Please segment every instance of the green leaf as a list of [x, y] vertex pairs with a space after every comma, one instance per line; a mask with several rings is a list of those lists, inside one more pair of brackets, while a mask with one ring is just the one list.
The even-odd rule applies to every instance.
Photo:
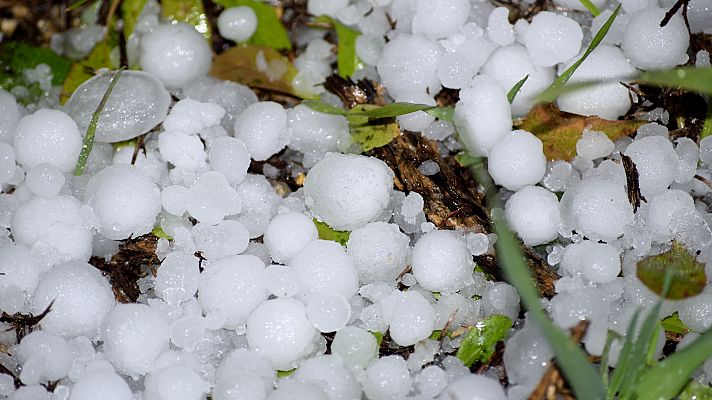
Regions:
[[513, 102], [516, 96], [519, 92], [521, 88], [529, 78], [529, 74], [526, 75], [526, 76], [517, 82], [515, 84], [509, 91], [507, 94], [507, 97], [510, 104]]
[[567, 69], [551, 84], [549, 88], [542, 93], [539, 97], [539, 101], [543, 98], [549, 98], [552, 96], [546, 92], [556, 90], [565, 85], [578, 67], [582, 64], [601, 42], [608, 32], [615, 19], [619, 13], [622, 6], [619, 4], [609, 18], [599, 30], [594, 37], [582, 56], [572, 65]]
[[318, 112], [335, 115], [340, 115], [345, 116], [349, 114], [347, 110], [319, 100], [304, 100], [301, 104], [309, 107], [313, 110]]
[[85, 59], [72, 65], [69, 73], [64, 81], [62, 90], [61, 99], [62, 103], [66, 102], [77, 87], [92, 77], [94, 72], [103, 68], [113, 69], [119, 67], [112, 64], [111, 53], [112, 49], [106, 41], [101, 41], [95, 47]]
[[161, 8], [163, 18], [174, 21], [182, 21], [194, 26], [196, 30], [209, 40], [211, 36], [210, 25], [207, 15], [205, 12], [202, 0], [161, 0]]
[[255, 32], [247, 42], [249, 44], [268, 47], [279, 50], [292, 50], [292, 45], [288, 33], [277, 14], [277, 10], [272, 6], [265, 2], [254, 0], [213, 0], [213, 2], [226, 8], [241, 6], [247, 6], [253, 9], [257, 18], [257, 27]]
[[20, 75], [27, 69], [31, 69], [36, 67], [40, 64], [45, 64], [49, 66], [53, 74], [52, 81], [52, 85], [60, 85], [68, 74], [73, 63], [68, 59], [58, 55], [48, 48], [35, 47], [24, 43], [12, 42], [2, 44], [2, 52], [10, 58], [10, 63], [9, 67], [13, 74]]
[[437, 340], [436, 341], [440, 339], [442, 334], [442, 330], [434, 330], [429, 338], [429, 339], [433, 340]]
[[707, 282], [703, 263], [699, 262], [677, 241], [673, 241], [672, 248], [668, 251], [659, 255], [647, 257], [637, 263], [637, 276], [649, 289], [658, 294], [662, 294], [665, 273], [669, 271], [672, 275], [672, 284], [665, 298], [679, 300], [691, 297], [702, 292]]
[[395, 102], [380, 107], [374, 106], [365, 110], [355, 107], [349, 110], [349, 115], [359, 116], [363, 116], [371, 118], [386, 118], [395, 117], [408, 114], [419, 111], [422, 111], [444, 120], [452, 121], [452, 116], [455, 110], [451, 107], [441, 107], [422, 104], [402, 102]]
[[592, 0], [579, 0], [582, 5], [595, 17], [601, 14], [601, 12], [597, 6], [590, 1]]
[[380, 348], [381, 345], [384, 338], [384, 336], [382, 332], [376, 331], [368, 331], [376, 338], [377, 344], [376, 348]]
[[296, 370], [296, 368], [293, 369], [285, 371], [281, 370], [277, 370], [277, 376], [278, 378], [282, 378], [287, 377], [293, 374]]
[[679, 88], [690, 91], [705, 94], [712, 95], [712, 67], [701, 68], [687, 67], [682, 67], [669, 70], [659, 71], [647, 71], [642, 73], [639, 79], [641, 83], [651, 84], [674, 88]]
[[692, 379], [685, 387], [678, 397], [678, 400], [712, 400], [712, 387], [708, 385], [703, 384]]
[[[479, 157], [475, 157], [470, 154], [471, 153], [465, 152], [460, 152], [455, 156], [455, 160], [457, 161], [459, 165], [466, 168], [471, 166], [472, 165], [479, 159]], [[484, 271], [479, 271], [482, 272]]]
[[684, 335], [689, 333], [690, 329], [686, 325], [680, 318], [677, 312], [676, 312], [661, 321], [663, 329], [667, 332]]
[[331, 240], [337, 242], [342, 245], [346, 245], [349, 238], [350, 232], [346, 231], [338, 231], [333, 229], [326, 224], [315, 219], [313, 219], [318, 231], [318, 235], [319, 239], [326, 240]]
[[134, 27], [137, 21], [139, 16], [143, 9], [147, 1], [148, 0], [122, 0], [121, 5], [121, 14], [123, 22], [123, 37], [127, 40], [134, 31]]
[[348, 118], [352, 140], [360, 145], [364, 153], [374, 148], [385, 146], [401, 134], [400, 127], [392, 117], [370, 117], [366, 115], [371, 111], [377, 111], [382, 109], [374, 105], [357, 105], [349, 111]]
[[164, 239], [171, 241], [174, 239], [164, 231], [161, 226], [157, 226], [155, 227], [154, 227], [151, 233], [155, 236], [159, 238]]
[[76, 176], [80, 176], [84, 171], [88, 157], [91, 152], [93, 145], [95, 133], [101, 113], [107, 102], [114, 87], [118, 81], [122, 73], [122, 69], [115, 72], [113, 77], [97, 108], [93, 114], [89, 124], [76, 167], [74, 172]]
[[476, 324], [462, 341], [455, 356], [469, 368], [476, 362], [485, 362], [489, 360], [494, 352], [497, 343], [503, 340], [506, 334], [512, 326], [512, 320], [506, 316], [498, 315], [491, 315]]
[[340, 22], [328, 16], [320, 16], [314, 21], [330, 23], [333, 26], [337, 36], [337, 66], [339, 75], [345, 78], [350, 77], [355, 71], [361, 67], [361, 63], [356, 54], [356, 41], [361, 32], [352, 29]]

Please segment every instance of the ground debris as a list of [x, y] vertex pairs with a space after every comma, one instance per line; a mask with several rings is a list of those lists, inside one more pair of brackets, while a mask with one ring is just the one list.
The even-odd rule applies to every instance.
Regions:
[[0, 321], [9, 324], [15, 331], [18, 344], [27, 334], [31, 333], [34, 329], [51, 310], [54, 302], [51, 302], [43, 312], [37, 315], [19, 313], [9, 314], [3, 311], [0, 317]]
[[621, 152], [622, 162], [626, 176], [626, 181], [627, 193], [629, 201], [633, 207], [634, 213], [640, 208], [641, 200], [647, 202], [647, 200], [641, 193], [639, 183], [639, 174], [636, 166], [630, 157], [622, 153]]

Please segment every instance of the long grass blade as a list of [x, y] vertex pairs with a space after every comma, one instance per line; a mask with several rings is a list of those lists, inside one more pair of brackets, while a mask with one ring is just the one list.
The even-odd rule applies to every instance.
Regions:
[[123, 70], [119, 69], [115, 74], [109, 84], [96, 110], [93, 114], [89, 124], [76, 167], [74, 172], [76, 176], [82, 175], [86, 167], [87, 161], [93, 147], [94, 138], [100, 116], [107, 102], [114, 87], [118, 81], [121, 75]]
[[669, 70], [657, 71], [648, 71], [641, 74], [639, 81], [643, 83], [651, 84], [674, 88], [679, 88], [690, 91], [705, 94], [712, 95], [712, 67], [701, 68], [687, 67], [682, 67]]
[[512, 103], [521, 89], [524, 84], [525, 84], [529, 77], [529, 73], [525, 77], [520, 80], [511, 88], [507, 94], [507, 97], [510, 104]]
[[592, 2], [589, 0], [579, 0], [580, 2], [594, 17], [600, 15], [601, 13], [600, 9]]

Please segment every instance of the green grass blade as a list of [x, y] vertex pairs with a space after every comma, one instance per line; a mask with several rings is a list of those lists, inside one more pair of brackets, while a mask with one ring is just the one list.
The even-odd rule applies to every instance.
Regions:
[[301, 104], [305, 105], [315, 111], [327, 114], [340, 115], [345, 116], [349, 114], [347, 110], [319, 100], [304, 100]]
[[356, 53], [356, 41], [361, 32], [350, 28], [339, 21], [328, 16], [320, 16], [314, 21], [319, 22], [325, 22], [333, 26], [337, 37], [337, 64], [338, 74], [342, 77], [346, 78], [352, 76], [355, 71], [361, 67], [361, 63]]
[[599, 45], [610, 29], [615, 19], [618, 15], [622, 6], [619, 4], [609, 18], [599, 30], [594, 37], [584, 53], [576, 62], [567, 69], [550, 85], [548, 89], [543, 92], [540, 98], [547, 94], [546, 98], [552, 96], [546, 93], [552, 90], [556, 90], [565, 85], [571, 77], [575, 71]]
[[249, 44], [264, 46], [279, 50], [292, 50], [292, 44], [287, 30], [278, 16], [277, 11], [270, 3], [257, 0], [211, 0], [216, 4], [220, 5], [225, 8], [241, 6], [246, 6], [252, 8], [258, 20], [256, 31], [247, 42]]
[[76, 176], [81, 176], [85, 169], [87, 161], [92, 149], [94, 140], [95, 133], [99, 120], [100, 115], [103, 110], [114, 87], [118, 81], [121, 75], [123, 70], [119, 69], [115, 74], [108, 86], [97, 108], [93, 114], [89, 124], [76, 167], [74, 172]]
[[687, 67], [682, 67], [669, 70], [657, 71], [651, 71], [643, 72], [638, 80], [642, 83], [651, 84], [674, 88], [679, 88], [690, 91], [705, 94], [712, 95], [712, 67], [701, 68]]
[[604, 387], [608, 387], [609, 381], [608, 362], [610, 355], [610, 351], [614, 340], [619, 340], [623, 338], [620, 335], [614, 331], [608, 329], [607, 337], [601, 359], [599, 365], [601, 380]]
[[607, 399], [613, 399], [622, 385], [627, 372], [627, 366], [631, 357], [633, 346], [633, 339], [635, 335], [635, 330], [640, 314], [640, 310], [636, 310], [627, 328], [626, 334], [622, 348], [620, 352], [617, 365], [612, 374], [607, 390]]
[[594, 4], [589, 0], [579, 0], [580, 2], [594, 17], [600, 15], [601, 13], [600, 9]]
[[507, 94], [507, 97], [510, 104], [513, 102], [516, 96], [519, 92], [521, 88], [528, 79], [529, 78], [529, 74], [526, 75], [526, 76], [519, 81], [511, 88]]

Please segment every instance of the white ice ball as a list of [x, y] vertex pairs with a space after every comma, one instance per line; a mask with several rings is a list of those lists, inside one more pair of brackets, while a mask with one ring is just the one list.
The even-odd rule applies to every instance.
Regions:
[[526, 186], [512, 195], [505, 205], [505, 214], [509, 224], [527, 246], [535, 246], [545, 244], [557, 238], [560, 219], [559, 201], [555, 194], [539, 186]]
[[80, 378], [72, 388], [69, 400], [94, 400], [98, 398], [105, 400], [132, 400], [132, 392], [125, 380], [111, 370], [98, 370], [88, 372]]
[[583, 33], [581, 28], [577, 22], [572, 19], [565, 16], [546, 11], [535, 14], [531, 23], [524, 36], [524, 43], [534, 64], [540, 66], [553, 66], [559, 63], [570, 59], [577, 55], [581, 48], [581, 44], [583, 39]]
[[265, 160], [282, 150], [290, 141], [289, 132], [287, 128], [287, 113], [280, 104], [268, 101], [266, 102], [260, 102], [250, 105], [235, 118], [234, 131], [234, 136], [242, 141], [247, 147], [253, 159], [260, 161]]
[[465, 286], [471, 278], [473, 267], [472, 255], [463, 241], [456, 237], [452, 231], [442, 230], [432, 230], [421, 237], [416, 243], [413, 249], [411, 262], [413, 273], [419, 284], [426, 289], [434, 292], [449, 293], [456, 292]]
[[308, 318], [313, 324], [316, 329], [325, 333], [338, 331], [346, 325], [351, 317], [351, 306], [345, 297], [339, 294], [331, 292], [320, 292], [309, 297], [306, 306], [306, 314]]
[[62, 172], [56, 167], [47, 163], [42, 163], [32, 168], [25, 176], [25, 182], [27, 186], [35, 195], [48, 198], [56, 196], [60, 191], [65, 182], [65, 178]]
[[292, 259], [289, 264], [297, 275], [301, 290], [301, 294], [305, 299], [314, 294], [321, 292], [341, 294], [346, 299], [351, 298], [358, 290], [358, 277], [353, 260], [346, 252], [342, 246], [335, 242], [324, 240], [315, 240], [306, 244]]
[[310, 167], [317, 162], [328, 152], [346, 151], [352, 142], [347, 119], [343, 116], [316, 112], [306, 105], [301, 104], [288, 110], [289, 126], [291, 138], [289, 147], [304, 154], [304, 161], [305, 167]]
[[416, 10], [412, 23], [412, 32], [432, 39], [440, 39], [445, 38], [457, 32], [466, 22], [470, 12], [470, 2], [467, 0], [422, 0], [417, 2]]
[[170, 330], [169, 326], [160, 314], [145, 304], [118, 304], [106, 317], [102, 324], [102, 336], [104, 353], [109, 361], [121, 372], [128, 375], [142, 375], [154, 369], [154, 363], [159, 354], [168, 349], [170, 336]]
[[399, 356], [391, 355], [376, 360], [370, 364], [366, 370], [365, 380], [363, 383], [363, 388], [366, 395], [370, 400], [385, 400], [403, 398], [412, 390], [413, 382], [405, 360]]
[[383, 222], [373, 222], [351, 232], [347, 244], [348, 254], [352, 256], [356, 268], [363, 283], [378, 281], [384, 281], [388, 283], [393, 283], [409, 262], [410, 249], [408, 236], [401, 232], [397, 225]]
[[15, 157], [18, 163], [27, 171], [42, 163], [49, 163], [64, 172], [73, 170], [77, 162], [82, 146], [82, 136], [74, 120], [67, 114], [59, 110], [41, 109], [32, 114], [22, 117], [17, 124], [14, 140]]
[[157, 273], [154, 285], [156, 295], [170, 304], [178, 304], [183, 301], [193, 298], [197, 290], [200, 277], [199, 264], [199, 260], [194, 254], [187, 252], [176, 251], [168, 254], [162, 261]]
[[460, 99], [455, 106], [454, 123], [458, 131], [461, 140], [468, 151], [476, 155], [486, 156], [497, 141], [511, 131], [512, 123], [512, 114], [506, 91], [493, 79], [486, 75], [479, 75], [472, 80], [468, 87], [460, 90]]
[[374, 335], [364, 329], [354, 326], [347, 326], [337, 332], [331, 345], [331, 349], [332, 353], [340, 356], [343, 360], [345, 366], [364, 368], [374, 359], [378, 356], [378, 350], [377, 341]]
[[212, 126], [218, 125], [225, 114], [225, 109], [217, 104], [206, 102], [201, 102], [188, 98], [184, 98], [173, 105], [169, 114], [162, 122], [164, 130], [169, 131], [179, 131], [191, 135], [196, 134]]
[[218, 172], [214, 171], [208, 171], [200, 176], [188, 190], [185, 196], [185, 206], [187, 211], [196, 219], [202, 223], [213, 225], [220, 223], [226, 216], [238, 214], [242, 209], [242, 197], [229, 184], [226, 178]]
[[686, 52], [689, 45], [689, 34], [681, 14], [675, 14], [664, 28], [659, 25], [668, 10], [658, 7], [651, 7], [636, 13], [625, 28], [624, 34], [621, 46], [626, 56], [634, 66], [643, 70], [666, 69], [685, 63], [688, 59]]
[[212, 169], [223, 174], [231, 185], [240, 183], [245, 177], [250, 164], [250, 154], [245, 144], [238, 139], [226, 136], [218, 138], [212, 141], [208, 157]]
[[230, 328], [237, 328], [243, 325], [254, 308], [266, 299], [268, 295], [266, 288], [264, 263], [256, 257], [251, 255], [237, 255], [216, 260], [207, 264], [201, 276], [199, 291], [199, 300], [206, 313], [221, 311], [226, 315], [225, 327]]
[[18, 356], [22, 364], [22, 370], [20, 374], [21, 381], [26, 385], [30, 385], [50, 381], [56, 381], [65, 377], [71, 368], [73, 359], [72, 350], [68, 342], [63, 338], [47, 331], [34, 331], [23, 338], [16, 350]]
[[247, 6], [241, 6], [237, 7], [230, 7], [221, 12], [217, 21], [217, 25], [220, 35], [225, 38], [237, 42], [243, 42], [249, 39], [255, 32], [257, 28], [258, 22], [257, 16], [252, 8]]
[[660, 136], [648, 136], [634, 141], [626, 149], [625, 154], [630, 157], [635, 164], [639, 175], [639, 181], [641, 194], [646, 197], [655, 195], [664, 191], [675, 179], [678, 157], [671, 142], [667, 138]]
[[52, 303], [52, 311], [42, 319], [41, 325], [44, 330], [70, 338], [80, 336], [95, 337], [103, 318], [111, 309], [115, 302], [113, 293], [109, 283], [96, 268], [86, 263], [80, 262], [68, 262], [54, 267], [42, 276], [32, 296], [32, 311], [36, 315], [41, 313]]
[[205, 167], [206, 163], [206, 155], [202, 141], [197, 135], [190, 135], [180, 131], [163, 131], [158, 136], [158, 148], [162, 159], [178, 168], [181, 168], [190, 171], [195, 171]]
[[504, 363], [506, 371], [511, 382], [519, 384], [524, 384], [528, 382], [537, 382], [550, 364], [550, 361], [554, 354], [548, 342], [537, 327], [529, 325], [525, 325], [525, 327], [514, 334], [511, 338], [506, 341], [504, 356]]
[[458, 378], [449, 385], [438, 399], [441, 400], [449, 400], [464, 399], [476, 392], [477, 400], [505, 400], [507, 397], [500, 383], [494, 379], [485, 376], [472, 374], [468, 374]]
[[209, 260], [212, 260], [239, 254], [246, 250], [249, 245], [249, 233], [241, 222], [233, 220], [223, 220], [216, 225], [212, 225], [201, 223], [196, 224], [191, 231], [197, 250], [202, 252], [204, 257]]
[[316, 226], [311, 218], [302, 213], [294, 212], [277, 215], [271, 220], [264, 235], [263, 241], [269, 251], [271, 259], [278, 263], [286, 264], [309, 242], [318, 239], [318, 232]]
[[0, 246], [0, 286], [0, 291], [6, 290], [13, 285], [30, 296], [39, 282], [40, 271], [34, 260], [30, 251], [26, 246], [18, 243], [10, 243]]
[[318, 333], [306, 316], [305, 306], [299, 301], [289, 298], [279, 298], [265, 301], [252, 312], [247, 321], [247, 331], [246, 336], [250, 348], [265, 355], [272, 363], [277, 370], [292, 370], [301, 359], [315, 352]]
[[209, 392], [210, 386], [196, 371], [185, 365], [171, 365], [156, 372], [150, 373], [145, 380], [145, 389], [143, 395], [143, 399], [148, 400], [201, 400]]
[[21, 116], [20, 109], [14, 96], [10, 93], [0, 88], [0, 141], [8, 144], [12, 144], [14, 139], [16, 126]]
[[342, 358], [336, 355], [322, 355], [306, 360], [294, 373], [293, 378], [299, 381], [316, 384], [333, 400], [343, 400], [358, 399], [362, 397], [362, 393], [360, 384], [354, 375], [344, 364]]
[[622, 184], [594, 178], [582, 181], [566, 191], [562, 197], [560, 205], [563, 226], [567, 229], [575, 230], [579, 233], [589, 238], [612, 240], [622, 235], [625, 227], [633, 218], [633, 209], [628, 200], [627, 192]]
[[541, 181], [546, 172], [546, 158], [543, 151], [543, 144], [541, 140], [531, 133], [521, 130], [516, 130], [502, 137], [492, 148], [488, 157], [488, 170], [495, 183], [515, 192], [528, 185], [533, 185]]
[[160, 79], [167, 88], [181, 88], [206, 75], [210, 68], [212, 54], [206, 39], [193, 26], [179, 21], [178, 23], [160, 25], [141, 38], [140, 61], [141, 69], [154, 75]]
[[389, 327], [389, 333], [394, 342], [402, 346], [409, 346], [428, 338], [432, 333], [435, 328], [435, 310], [428, 300], [419, 293], [415, 291], [402, 292], [394, 291], [388, 298], [384, 299], [382, 306], [390, 316]]
[[19, 167], [16, 165], [15, 152], [14, 148], [9, 144], [0, 141], [0, 184], [10, 183], [16, 175]]
[[615, 144], [611, 141], [605, 133], [586, 129], [584, 129], [582, 136], [577, 142], [576, 145], [577, 155], [584, 157], [590, 160], [594, 160], [605, 157], [611, 154], [615, 148]]
[[670, 241], [676, 233], [676, 229], [674, 229], [675, 221], [679, 221], [681, 215], [689, 213], [695, 212], [695, 206], [693, 198], [687, 192], [680, 190], [666, 190], [648, 199], [647, 208], [647, 225], [650, 229], [654, 239], [661, 243]]
[[332, 228], [339, 230], [353, 230], [363, 226], [368, 223], [381, 219], [390, 202], [393, 186], [394, 172], [382, 161], [372, 157], [332, 153], [327, 153], [324, 158], [309, 171], [304, 184], [304, 195], [305, 203], [314, 214]]
[[390, 41], [386, 44], [377, 65], [377, 70], [381, 78], [381, 82], [388, 90], [392, 96], [397, 96], [401, 93], [412, 92], [425, 92], [429, 89], [432, 93], [438, 89], [440, 85], [436, 70], [438, 61], [441, 56], [441, 51], [437, 43], [418, 35], [401, 34]]
[[125, 239], [131, 236], [136, 237], [150, 232], [153, 228], [155, 220], [161, 208], [161, 198], [159, 189], [152, 181], [135, 167], [130, 165], [115, 165], [105, 168], [91, 178], [87, 185], [85, 196], [87, 204], [91, 206], [100, 221], [99, 232], [107, 238], [115, 240]]
[[621, 270], [620, 252], [610, 244], [602, 243], [597, 243], [590, 240], [586, 240], [579, 243], [571, 244], [567, 246], [560, 264], [561, 269], [574, 276], [580, 273], [585, 278], [591, 282], [603, 284], [611, 282], [617, 277]]
[[271, 219], [277, 212], [282, 199], [275, 191], [266, 177], [262, 175], [248, 174], [243, 181], [235, 188], [242, 201], [242, 212], [235, 218], [243, 224], [250, 234], [250, 238], [256, 238], [264, 234]]

